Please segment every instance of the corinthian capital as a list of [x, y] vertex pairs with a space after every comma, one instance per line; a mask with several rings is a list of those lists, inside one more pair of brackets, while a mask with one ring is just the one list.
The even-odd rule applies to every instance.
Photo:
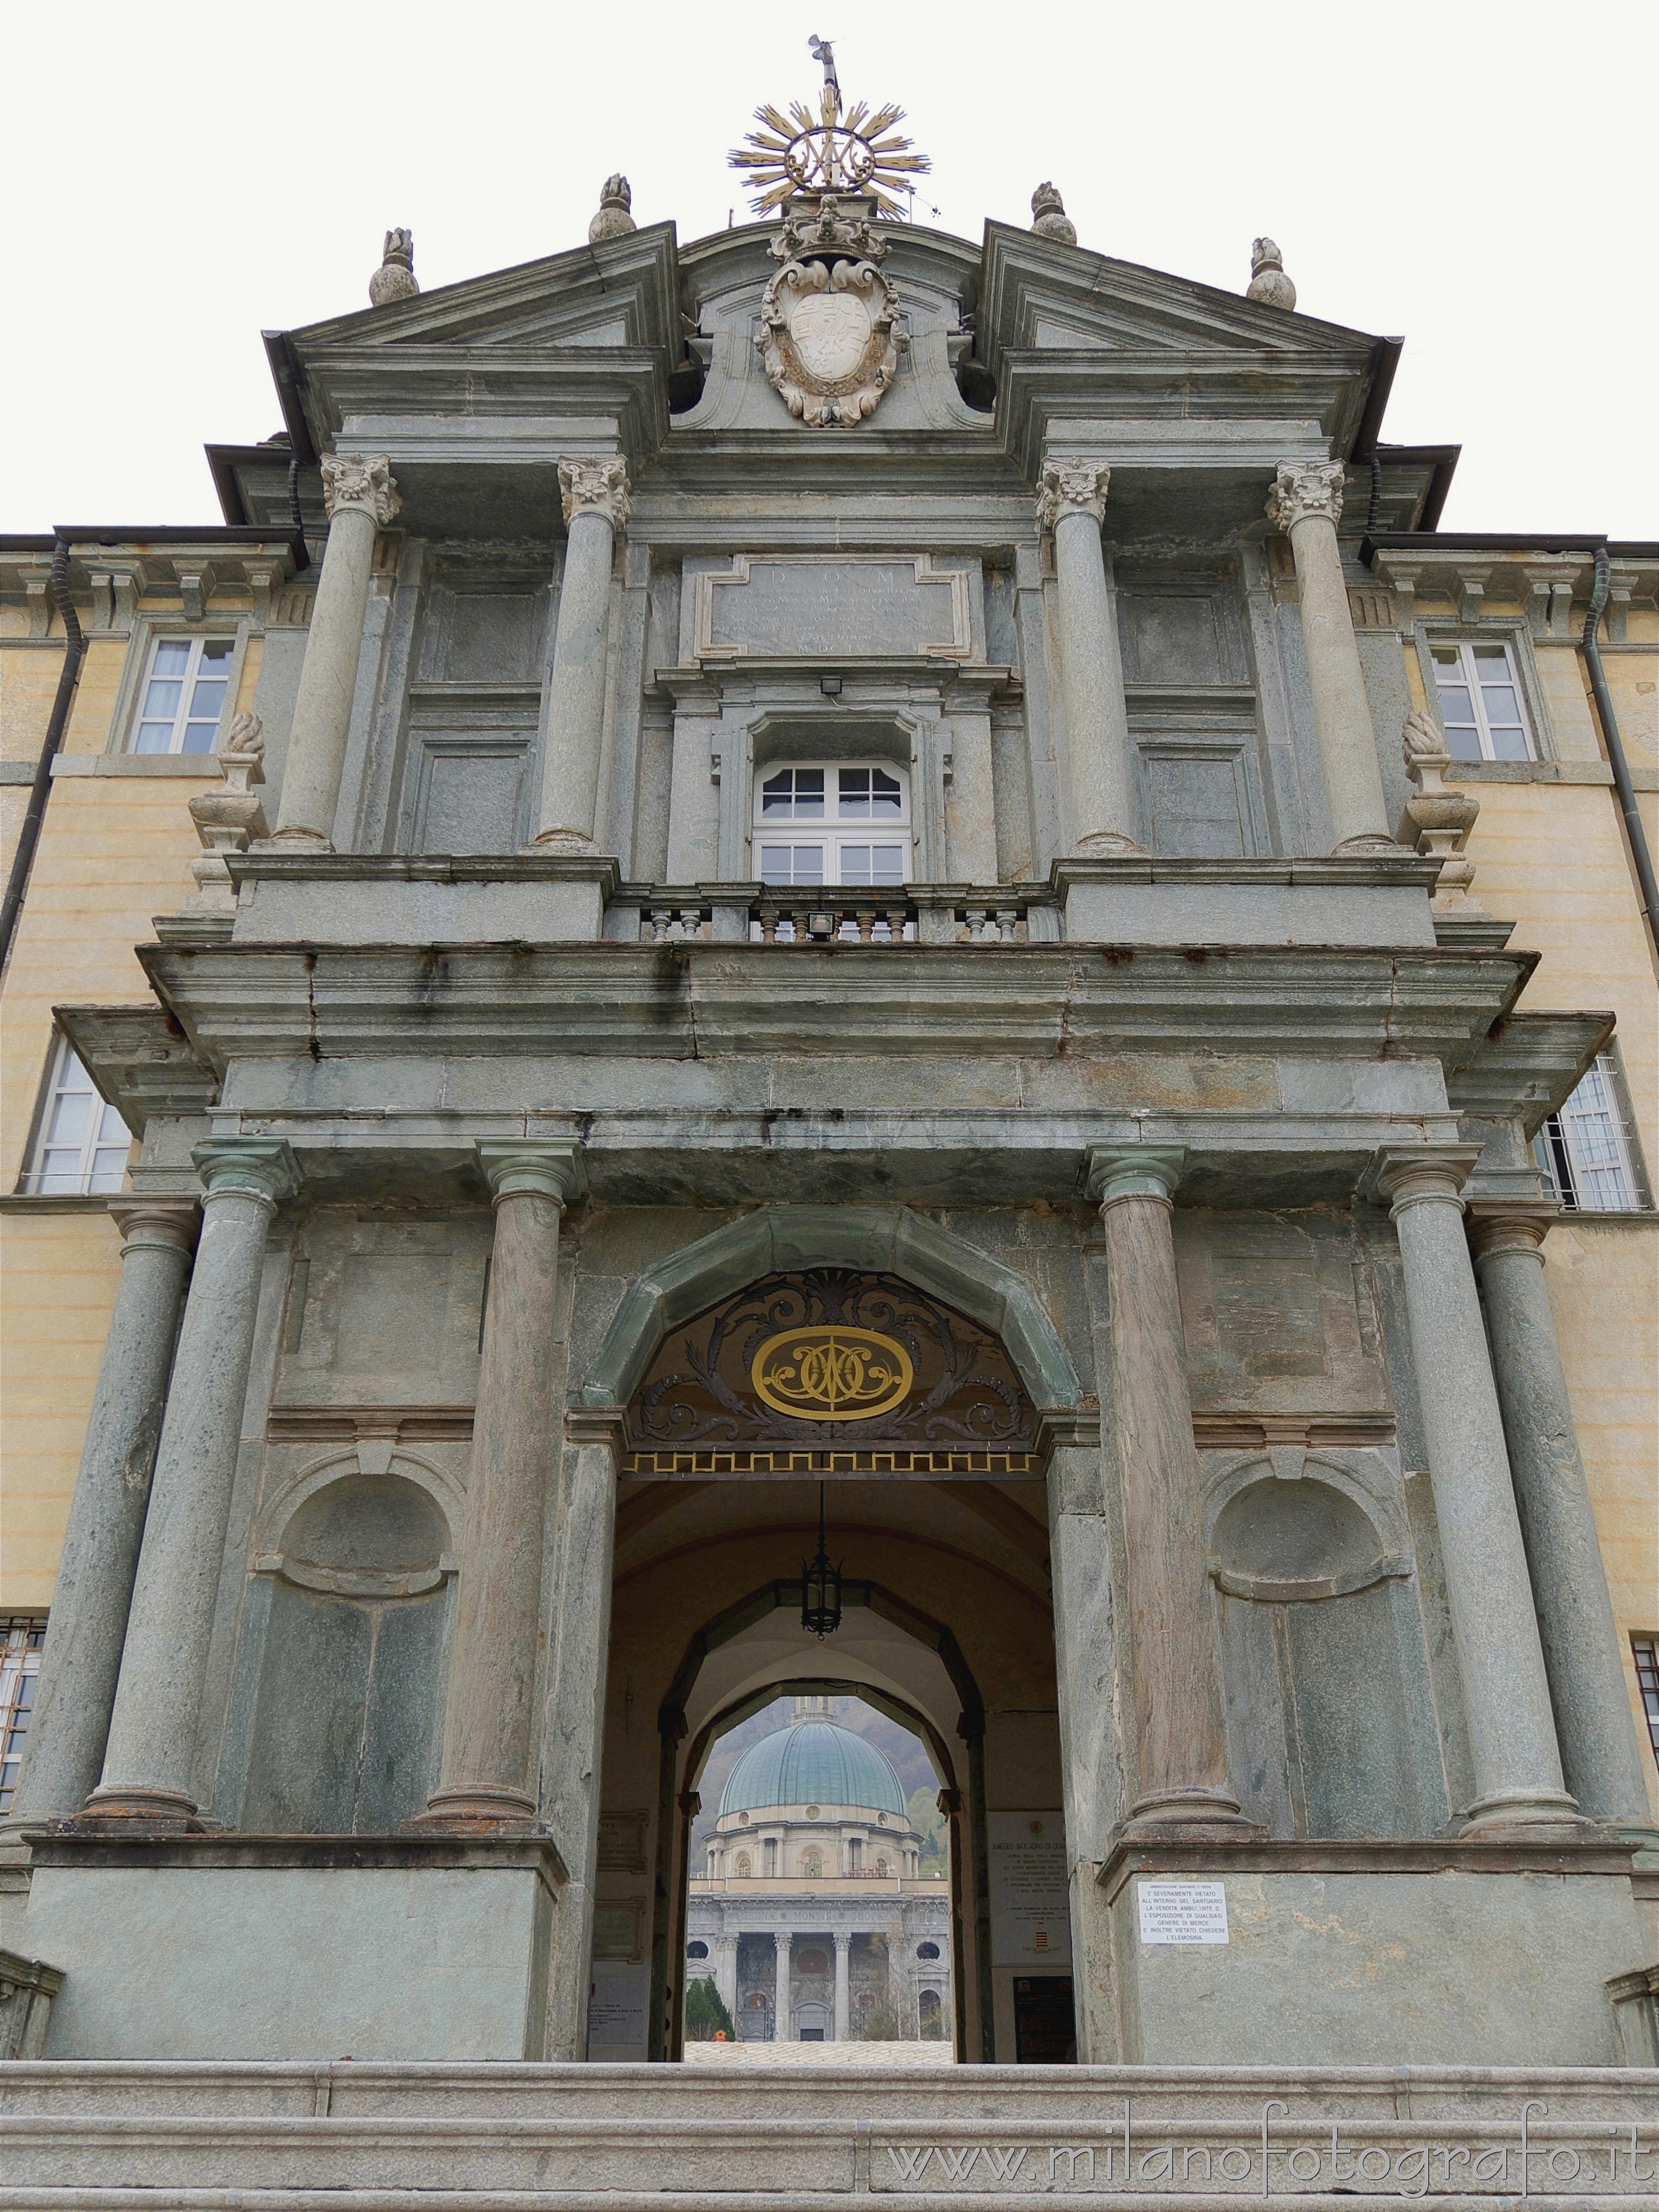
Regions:
[[1340, 462], [1279, 464], [1275, 483], [1267, 504], [1267, 517], [1282, 531], [1288, 532], [1297, 522], [1313, 516], [1322, 516], [1335, 526], [1341, 515], [1344, 467]]
[[568, 525], [578, 513], [591, 511], [601, 513], [615, 529], [624, 526], [630, 512], [629, 485], [623, 463], [617, 459], [562, 459], [557, 463], [564, 517]]
[[356, 507], [369, 514], [378, 526], [388, 526], [399, 510], [401, 503], [390, 473], [389, 459], [384, 455], [337, 454], [325, 457], [321, 464], [326, 513], [331, 520], [342, 507]]
[[1036, 503], [1039, 528], [1051, 531], [1067, 514], [1090, 514], [1097, 524], [1103, 520], [1110, 474], [1108, 465], [1074, 461], [1051, 461], [1045, 464], [1039, 482]]

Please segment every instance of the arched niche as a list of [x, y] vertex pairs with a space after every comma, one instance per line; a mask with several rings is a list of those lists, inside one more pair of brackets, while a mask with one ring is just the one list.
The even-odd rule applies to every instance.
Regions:
[[1428, 1686], [1408, 1523], [1398, 1475], [1377, 1452], [1315, 1455], [1297, 1448], [1232, 1459], [1213, 1474], [1206, 1488], [1209, 1569], [1217, 1603], [1231, 1768], [1247, 1813], [1279, 1837], [1349, 1838], [1429, 1833], [1446, 1816], [1428, 1709]]
[[450, 1584], [455, 1571], [447, 1484], [430, 1468], [399, 1455], [346, 1453], [306, 1470], [273, 1501], [261, 1524], [268, 1545], [254, 1559], [264, 1615], [241, 1826], [270, 1833], [389, 1833], [424, 1806], [434, 1783]]

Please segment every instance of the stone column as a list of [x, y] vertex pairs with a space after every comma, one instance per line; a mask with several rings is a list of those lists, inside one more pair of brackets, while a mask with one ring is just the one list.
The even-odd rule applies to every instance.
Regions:
[[1544, 1271], [1543, 1241], [1559, 1207], [1496, 1200], [1471, 1204], [1470, 1237], [1485, 1304], [1490, 1345], [1556, 1723], [1565, 1786], [1587, 1816], [1646, 1826], [1650, 1820], [1643, 1761], [1634, 1725], [1591, 1499], [1581, 1459]]
[[733, 2034], [737, 2032], [738, 2011], [738, 1936], [723, 1931], [717, 1939], [714, 1961], [717, 1989], [733, 2020]]
[[[572, 1409], [566, 1413], [562, 1524], [555, 1556], [554, 1644], [542, 1737], [543, 1818], [566, 1868], [567, 1879], [560, 1892], [550, 1974], [549, 2057], [577, 2060], [586, 2052], [612, 1589], [618, 1419], [613, 1413], [589, 1413]], [[539, 1577], [532, 1595], [526, 1574], [526, 1597], [539, 1604]]]
[[1143, 850], [1134, 835], [1136, 811], [1131, 779], [1131, 749], [1115, 615], [1106, 575], [1101, 532], [1110, 472], [1105, 464], [1051, 460], [1043, 467], [1037, 498], [1038, 525], [1054, 533], [1062, 681], [1066, 717], [1071, 851], [1098, 857]]
[[1248, 1837], [1256, 1832], [1229, 1790], [1224, 1725], [1208, 1582], [1200, 1480], [1186, 1380], [1172, 1229], [1172, 1194], [1184, 1158], [1183, 1148], [1136, 1144], [1090, 1147], [1089, 1191], [1100, 1205], [1109, 1285], [1114, 1416], [1122, 1504], [1139, 1784], [1122, 1832], [1133, 1837]]
[[605, 696], [614, 534], [625, 525], [629, 510], [629, 486], [620, 459], [572, 459], [558, 462], [568, 538], [544, 714], [543, 765], [536, 845], [578, 851], [594, 851]]
[[191, 1283], [176, 1348], [122, 1654], [101, 1781], [79, 1817], [87, 1823], [189, 1828], [203, 1826], [193, 1790], [194, 1754], [209, 1647], [222, 1567], [265, 1249], [274, 1209], [297, 1182], [292, 1152], [281, 1140], [238, 1138], [209, 1140], [192, 1155], [204, 1188], [201, 1226]]
[[850, 1959], [851, 1931], [833, 1931], [836, 1960], [833, 2039], [840, 2043], [850, 2039]]
[[295, 703], [274, 842], [300, 849], [331, 850], [372, 572], [376, 533], [395, 518], [400, 505], [385, 455], [338, 454], [324, 458], [322, 470], [330, 530], [319, 576]]
[[793, 2041], [791, 2015], [791, 1992], [792, 1934], [788, 1929], [775, 1930], [775, 2041]]
[[[532, 1764], [532, 1700], [539, 1643], [545, 1516], [558, 1431], [553, 1401], [559, 1237], [563, 1209], [580, 1186], [580, 1154], [570, 1141], [480, 1144], [479, 1160], [495, 1196], [495, 1227], [478, 1380], [465, 1520], [449, 1664], [441, 1780], [421, 1823], [468, 1832], [503, 1832], [535, 1827], [538, 1813]], [[605, 1655], [596, 1654], [601, 1685]]]
[[1337, 853], [1391, 848], [1378, 756], [1335, 530], [1342, 508], [1343, 465], [1330, 463], [1280, 464], [1266, 511], [1274, 526], [1290, 536], [1297, 574], [1304, 650], [1316, 731]]
[[1478, 1153], [1471, 1147], [1387, 1149], [1379, 1158], [1377, 1187], [1389, 1201], [1400, 1242], [1410, 1340], [1478, 1795], [1468, 1813], [1472, 1830], [1579, 1828], [1573, 1799], [1565, 1792], [1537, 1620], [1481, 1313], [1463, 1227], [1461, 1188]]
[[10, 1824], [73, 1817], [98, 1782], [102, 1767], [179, 1320], [179, 1307], [196, 1238], [197, 1206], [193, 1198], [112, 1200], [108, 1212], [122, 1234], [121, 1269], [55, 1584], [33, 1711]]

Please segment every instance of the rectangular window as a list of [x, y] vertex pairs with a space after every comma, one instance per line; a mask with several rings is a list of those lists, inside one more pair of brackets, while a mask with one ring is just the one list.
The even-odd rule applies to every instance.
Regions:
[[1433, 643], [1431, 652], [1438, 688], [1438, 703], [1449, 753], [1456, 759], [1526, 761], [1534, 757], [1511, 650], [1505, 643], [1486, 641]]
[[762, 843], [760, 849], [760, 874], [763, 884], [783, 886], [821, 886], [823, 882], [823, 848], [819, 845], [778, 845]]
[[128, 1163], [131, 1136], [118, 1110], [104, 1103], [66, 1037], [56, 1042], [33, 1159], [24, 1181], [24, 1190], [35, 1194], [70, 1195], [119, 1192]]
[[[908, 829], [908, 781], [903, 773], [866, 762], [854, 764], [813, 764], [763, 769], [757, 774], [753, 835], [757, 871], [763, 883], [781, 887], [901, 887], [910, 877], [914, 849]], [[810, 844], [786, 824], [823, 824], [820, 835]], [[879, 842], [872, 832], [880, 823]]]
[[1650, 1637], [1632, 1637], [1632, 1648], [1650, 1741], [1656, 1758], [1659, 1759], [1659, 1638]]
[[1547, 1188], [1568, 1210], [1587, 1212], [1645, 1210], [1650, 1203], [1637, 1170], [1620, 1077], [1613, 1054], [1600, 1054], [1559, 1114], [1547, 1119], [1534, 1142], [1534, 1155]]
[[12, 1805], [34, 1698], [41, 1650], [46, 1634], [46, 1617], [41, 1614], [0, 1615], [0, 1815], [9, 1811]]
[[762, 785], [762, 821], [788, 820], [823, 820], [825, 808], [825, 777], [823, 769], [784, 769], [768, 776]]
[[160, 636], [154, 641], [140, 698], [132, 750], [140, 754], [211, 753], [215, 749], [235, 648], [234, 638]]

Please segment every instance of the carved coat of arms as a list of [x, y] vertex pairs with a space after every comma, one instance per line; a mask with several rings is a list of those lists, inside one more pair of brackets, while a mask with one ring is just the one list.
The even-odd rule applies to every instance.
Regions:
[[889, 249], [870, 222], [842, 215], [836, 195], [827, 194], [809, 211], [786, 216], [781, 232], [769, 251], [783, 264], [766, 288], [762, 304], [762, 329], [756, 340], [771, 381], [793, 415], [811, 427], [851, 427], [870, 414], [896, 374], [900, 356], [909, 345], [896, 289], [879, 265]]

